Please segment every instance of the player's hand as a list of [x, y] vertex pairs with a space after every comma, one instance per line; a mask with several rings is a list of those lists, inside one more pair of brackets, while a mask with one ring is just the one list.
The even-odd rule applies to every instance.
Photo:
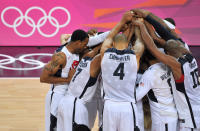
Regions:
[[62, 34], [60, 38], [61, 42], [61, 44], [65, 44], [71, 36], [71, 34]]
[[131, 21], [134, 15], [134, 12], [132, 11], [129, 11], [125, 12], [123, 16], [121, 21], [125, 23], [127, 23]]
[[87, 32], [89, 36], [93, 36], [97, 33], [97, 29], [93, 28], [89, 30], [87, 31], [89, 32]]
[[121, 32], [123, 32], [127, 30], [129, 26], [127, 25], [129, 24], [124, 24], [120, 31]]
[[138, 8], [130, 10], [134, 12], [136, 17], [145, 18], [149, 13], [150, 15], [150, 12], [146, 10], [142, 9], [139, 9]]
[[143, 18], [137, 18], [136, 20], [132, 20], [132, 24], [136, 26], [139, 26], [144, 24], [144, 22]]

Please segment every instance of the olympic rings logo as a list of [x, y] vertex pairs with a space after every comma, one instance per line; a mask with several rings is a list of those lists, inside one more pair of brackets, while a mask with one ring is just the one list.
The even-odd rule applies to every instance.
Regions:
[[[0, 54], [0, 57], [7, 57], [4, 59], [0, 59], [0, 68], [10, 70], [25, 70], [23, 71], [32, 70], [39, 69], [43, 67], [46, 63], [44, 63], [38, 60], [30, 59], [29, 57], [29, 59], [26, 57], [37, 56], [52, 56], [52, 54], [46, 53], [34, 53], [30, 54], [27, 54], [23, 55], [18, 58], [14, 58], [14, 57], [3, 54]], [[34, 67], [24, 68], [19, 68], [9, 67], [5, 65], [11, 64], [17, 61], [18, 61], [28, 64], [33, 65], [34, 65]]]
[[[48, 16], [44, 9], [43, 8], [35, 6], [31, 7], [30, 8], [26, 10], [25, 15], [23, 15], [22, 11], [18, 8], [13, 6], [9, 6], [2, 11], [1, 15], [1, 19], [4, 25], [10, 28], [13, 28], [15, 33], [20, 36], [23, 37], [30, 37], [34, 33], [36, 29], [38, 30], [39, 34], [45, 37], [52, 37], [56, 35], [58, 33], [59, 29], [64, 27], [68, 25], [71, 19], [71, 17], [69, 11], [63, 7], [55, 7], [50, 10]], [[13, 25], [9, 24], [5, 21], [4, 16], [5, 12], [9, 10], [15, 10], [21, 15], [15, 19], [13, 23]], [[68, 18], [66, 22], [63, 24], [61, 26], [56, 18], [51, 16], [52, 14], [55, 10], [62, 10], [66, 13]], [[46, 34], [42, 32], [40, 28], [46, 23], [47, 19], [48, 19], [51, 25], [57, 28], [56, 29], [52, 34]], [[29, 26], [33, 28], [31, 32], [27, 34], [23, 34], [18, 31], [17, 28], [17, 27], [21, 25], [24, 19], [25, 19], [25, 21]], [[38, 10], [42, 12], [44, 16], [40, 18], [36, 24], [34, 20], [30, 17], [27, 15], [33, 10]]]

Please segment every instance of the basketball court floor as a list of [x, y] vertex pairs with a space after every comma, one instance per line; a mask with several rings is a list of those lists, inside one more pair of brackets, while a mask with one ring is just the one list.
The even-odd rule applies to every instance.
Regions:
[[[47, 84], [40, 83], [39, 78], [1, 78], [0, 81], [0, 131], [44, 131], [45, 129], [45, 121], [44, 117], [45, 111], [45, 96], [47, 92], [49, 89], [49, 85]], [[97, 131], [97, 121], [96, 119], [95, 125], [92, 131]]]

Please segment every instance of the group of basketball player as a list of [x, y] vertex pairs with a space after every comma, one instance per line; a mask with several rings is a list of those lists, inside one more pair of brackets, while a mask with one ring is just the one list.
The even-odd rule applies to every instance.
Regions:
[[[95, 29], [88, 32], [81, 30], [76, 30], [70, 35], [62, 38], [63, 45], [57, 49], [50, 62], [46, 64], [40, 78], [40, 82], [51, 83], [51, 88], [47, 94], [46, 99], [45, 111], [46, 131], [90, 131], [93, 127], [96, 116], [98, 113], [99, 127], [99, 131], [144, 131], [146, 126], [151, 124], [151, 131], [200, 131], [200, 84], [198, 74], [198, 66], [187, 45], [174, 31], [175, 26], [169, 22], [163, 20], [147, 10], [138, 9], [134, 9], [124, 13], [120, 21], [111, 31], [98, 33]], [[146, 116], [147, 104], [146, 100], [150, 101], [149, 102], [151, 114]], [[149, 98], [144, 101], [144, 97]], [[151, 117], [152, 122], [148, 121]]]

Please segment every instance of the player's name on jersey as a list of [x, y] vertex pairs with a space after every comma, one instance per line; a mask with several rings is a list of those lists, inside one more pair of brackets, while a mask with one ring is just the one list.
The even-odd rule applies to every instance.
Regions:
[[79, 66], [83, 68], [86, 67], [87, 67], [87, 62], [80, 61]]
[[196, 67], [196, 62], [195, 61], [189, 64], [189, 65], [191, 69], [195, 67]]
[[121, 61], [130, 61], [130, 56], [128, 55], [122, 56], [118, 56], [114, 54], [110, 54], [109, 59], [111, 59]]
[[170, 71], [166, 72], [168, 73], [163, 74], [160, 78], [163, 80], [168, 78], [169, 76], [170, 78]]

